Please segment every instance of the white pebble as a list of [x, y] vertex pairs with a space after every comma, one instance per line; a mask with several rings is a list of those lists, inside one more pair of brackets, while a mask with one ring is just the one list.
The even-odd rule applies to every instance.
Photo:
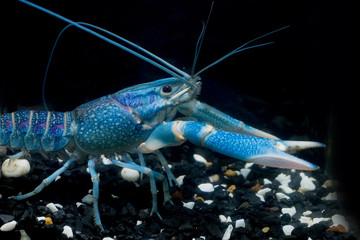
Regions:
[[257, 196], [259, 197], [261, 201], [265, 202], [265, 198], [264, 198], [266, 193], [271, 191], [271, 189], [269, 188], [265, 188], [260, 190], [256, 193], [256, 197]]
[[283, 231], [286, 236], [290, 236], [292, 232], [294, 229], [295, 228], [291, 225], [284, 225], [282, 229], [283, 229]]
[[195, 160], [196, 161], [201, 163], [205, 163], [203, 164], [207, 163], [207, 160], [202, 156], [198, 154], [194, 154], [193, 157]]
[[115, 240], [113, 238], [109, 237], [105, 237], [101, 240]]
[[73, 233], [71, 227], [67, 226], [64, 226], [63, 228], [63, 232], [61, 232], [67, 236], [67, 238], [73, 238]]
[[24, 159], [14, 159], [10, 161], [10, 159], [8, 159], [4, 161], [2, 165], [2, 170], [3, 176], [7, 178], [14, 177], [19, 177], [27, 174], [30, 170], [30, 164], [28, 160]]
[[308, 216], [312, 214], [312, 211], [308, 210], [304, 212], [303, 211], [303, 216]]
[[311, 217], [301, 216], [299, 220], [302, 223], [304, 223], [308, 225], [308, 227], [310, 227], [315, 224], [319, 223], [323, 221], [327, 221], [331, 219], [329, 218], [314, 218], [312, 219]]
[[210, 183], [206, 183], [198, 185], [198, 188], [203, 192], [213, 192], [214, 190], [214, 186]]
[[20, 240], [31, 240], [31, 238], [29, 237], [25, 231], [26, 230], [20, 230]]
[[80, 202], [76, 202], [76, 204], [77, 208], [81, 206], [81, 205], [85, 205], [84, 204]]
[[203, 202], [209, 205], [213, 203], [213, 200], [206, 200]]
[[276, 193], [276, 197], [279, 202], [282, 198], [283, 199], [290, 200], [290, 197], [283, 193]]
[[310, 217], [305, 216], [301, 216], [299, 220], [301, 223], [307, 224], [308, 227], [312, 226], [313, 224], [312, 218]]
[[87, 194], [87, 195], [83, 197], [81, 201], [84, 203], [90, 204], [89, 205], [93, 203], [93, 196], [91, 194]]
[[135, 170], [127, 168], [123, 168], [121, 171], [121, 175], [123, 179], [130, 182], [134, 182], [138, 181], [138, 180], [140, 176], [139, 172]]
[[283, 173], [279, 174], [275, 179], [275, 180], [279, 181], [281, 185], [278, 187], [284, 192], [288, 194], [293, 192], [295, 191], [288, 186], [288, 185], [291, 181], [291, 176], [289, 175], [287, 175]]
[[247, 168], [249, 168], [255, 164], [253, 163], [246, 163], [244, 167]]
[[226, 230], [223, 236], [222, 240], [229, 240], [231, 236], [232, 230], [233, 232], [233, 228], [232, 224], [229, 224], [229, 225]]
[[330, 193], [326, 196], [320, 199], [324, 200], [331, 201], [336, 201], [337, 200], [337, 196], [336, 192], [332, 192], [334, 193]]
[[45, 206], [49, 209], [50, 209], [51, 212], [54, 213], [58, 211], [58, 209], [55, 205], [54, 203], [50, 203]]
[[184, 203], [183, 201], [183, 207], [190, 209], [194, 209], [193, 208], [195, 204], [195, 202], [190, 202]]
[[247, 168], [244, 168], [240, 169], [240, 174], [243, 175], [244, 179], [246, 179], [248, 175], [251, 171], [252, 170]]
[[301, 171], [300, 175], [302, 179], [300, 183], [299, 191], [300, 190], [304, 192], [311, 191], [315, 190], [316, 187], [314, 183], [312, 182], [317, 180], [313, 179], [315, 178], [309, 177], [302, 172]]
[[349, 231], [349, 224], [346, 220], [344, 216], [337, 214], [336, 214], [331, 217], [331, 218], [333, 222], [333, 225], [331, 226], [336, 226], [340, 224], [347, 230], [345, 231]]
[[226, 223], [227, 222], [227, 218], [223, 215], [219, 215], [219, 219], [221, 223]]
[[281, 173], [274, 179], [280, 182], [282, 186], [283, 185], [288, 185], [291, 181], [291, 176], [289, 175], [283, 174], [285, 173]]
[[100, 158], [102, 162], [104, 165], [108, 165], [112, 164], [112, 161], [106, 157], [104, 156], [106, 155], [100, 155]]
[[137, 220], [136, 225], [137, 226], [142, 224], [143, 222], [141, 220]]
[[263, 179], [264, 185], [268, 184], [272, 184], [272, 181], [268, 180], [270, 179], [265, 178]]
[[290, 215], [291, 218], [296, 212], [296, 208], [294, 206], [290, 208], [282, 208], [281, 210], [283, 214], [287, 214], [286, 213]]
[[182, 175], [176, 178], [176, 179], [180, 186], [183, 185], [183, 181], [186, 175]]
[[44, 221], [46, 217], [42, 216], [38, 217], [37, 216], [37, 221]]
[[245, 228], [245, 224], [246, 226], [245, 221], [244, 219], [238, 219], [240, 220], [236, 220], [235, 223], [235, 228], [239, 228], [240, 227]]
[[0, 230], [5, 232], [10, 231], [12, 231], [15, 227], [17, 224], [17, 223], [14, 219], [13, 221], [3, 224], [0, 228]]
[[283, 192], [287, 194], [289, 194], [293, 192], [294, 192], [296, 191], [286, 185], [283, 185], [279, 186], [280, 190], [281, 188]]

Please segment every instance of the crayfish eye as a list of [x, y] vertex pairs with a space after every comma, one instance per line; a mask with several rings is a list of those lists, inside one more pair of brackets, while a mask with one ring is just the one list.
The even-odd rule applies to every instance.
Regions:
[[172, 90], [172, 86], [170, 85], [165, 85], [161, 90], [161, 95], [164, 96], [169, 96], [167, 95], [171, 94]]

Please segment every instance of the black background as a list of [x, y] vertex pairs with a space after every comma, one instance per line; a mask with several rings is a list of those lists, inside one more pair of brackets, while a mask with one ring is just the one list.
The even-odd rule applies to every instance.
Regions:
[[[202, 74], [203, 90], [200, 99], [254, 126], [272, 133], [284, 139], [297, 137], [324, 142], [328, 145], [324, 155], [321, 151], [312, 160], [340, 180], [340, 191], [347, 192], [345, 205], [352, 211], [360, 209], [356, 199], [358, 185], [358, 143], [354, 140], [357, 133], [357, 96], [356, 59], [352, 35], [355, 31], [352, 7], [333, 1], [231, 1], [215, 1], [214, 7], [197, 66], [198, 71], [246, 41], [286, 25], [291, 27], [258, 42], [275, 41], [275, 44], [243, 52], [224, 61]], [[147, 49], [185, 71], [190, 72], [197, 39], [210, 8], [211, 1], [146, 1], [35, 1], [40, 5], [75, 21], [87, 22], [104, 28], [120, 35]], [[85, 102], [135, 84], [151, 81], [169, 76], [160, 70], [82, 31], [71, 27], [61, 38], [54, 55], [47, 80], [45, 95], [51, 110], [68, 111]], [[2, 20], [1, 47], [2, 52], [0, 102], [3, 111], [11, 112], [23, 108], [42, 108], [41, 93], [43, 78], [51, 49], [58, 34], [66, 24], [55, 18], [18, 2], [13, 1], [11, 6], [4, 7], [2, 11], [9, 9], [9, 14]]]

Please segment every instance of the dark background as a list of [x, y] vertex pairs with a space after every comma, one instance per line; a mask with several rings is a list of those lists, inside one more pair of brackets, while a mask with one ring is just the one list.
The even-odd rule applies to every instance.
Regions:
[[[240, 53], [202, 73], [203, 89], [200, 99], [251, 125], [270, 132], [284, 139], [306, 139], [324, 142], [328, 146], [325, 151], [316, 151], [303, 155], [309, 160], [319, 165], [335, 178], [340, 180], [340, 191], [346, 193], [344, 205], [353, 213], [359, 210], [356, 191], [359, 187], [357, 143], [354, 137], [357, 133], [357, 100], [356, 57], [353, 46], [353, 7], [333, 1], [277, 1], [232, 0], [228, 1], [215, 1], [214, 7], [197, 66], [197, 70], [201, 69], [247, 41], [278, 28], [291, 25], [286, 29], [257, 42], [275, 41], [275, 44]], [[190, 73], [197, 39], [210, 8], [211, 0], [187, 1], [148, 1], [35, 1], [40, 5], [73, 20], [86, 22], [102, 27], [130, 40]], [[68, 111], [88, 101], [138, 83], [152, 81], [169, 75], [119, 49], [74, 28], [69, 28], [60, 40], [54, 55], [48, 76], [45, 95], [50, 110]], [[2, 111], [9, 112], [27, 108], [42, 108], [42, 84], [47, 62], [54, 42], [65, 23], [21, 3], [13, 1], [6, 19], [2, 20], [1, 47], [3, 62], [1, 66], [0, 104]]]

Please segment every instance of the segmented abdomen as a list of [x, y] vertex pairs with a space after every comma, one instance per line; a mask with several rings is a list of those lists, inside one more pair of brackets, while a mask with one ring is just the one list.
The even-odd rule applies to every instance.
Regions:
[[13, 148], [22, 148], [24, 147], [28, 150], [38, 150], [42, 147], [46, 151], [56, 151], [64, 148], [73, 137], [75, 130], [75, 124], [71, 112], [51, 112], [34, 110], [36, 111], [26, 111], [18, 111], [5, 114], [0, 117], [0, 145], [9, 145]]

